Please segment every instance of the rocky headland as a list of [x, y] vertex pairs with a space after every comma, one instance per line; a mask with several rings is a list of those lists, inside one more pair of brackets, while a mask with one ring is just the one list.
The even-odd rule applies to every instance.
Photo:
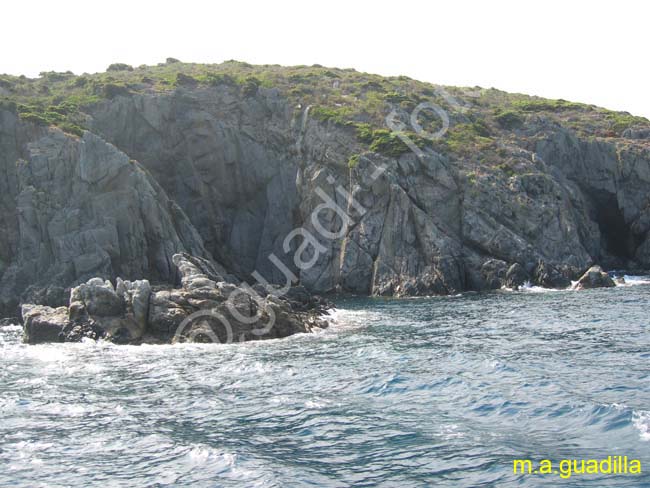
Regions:
[[[494, 89], [441, 87], [401, 77], [391, 78], [317, 66], [288, 68], [232, 62], [215, 65], [192, 65], [169, 60], [159, 66], [134, 68], [119, 64], [100, 74], [44, 73], [38, 80], [0, 75], [0, 317], [22, 316], [28, 342], [103, 337], [122, 343], [204, 340], [211, 317], [177, 334], [178, 327], [194, 313], [211, 309], [228, 320], [233, 337], [248, 339], [284, 336], [324, 325], [318, 317], [326, 304], [313, 294], [340, 293], [392, 296], [444, 294], [532, 284], [565, 289], [596, 264], [606, 269], [650, 269], [650, 121], [588, 105], [504, 93]], [[592, 268], [576, 287], [611, 286], [601, 270]], [[228, 328], [209, 327], [222, 340], [227, 340]], [[270, 313], [277, 317], [272, 327], [263, 326]], [[237, 306], [223, 309], [234, 292]]]

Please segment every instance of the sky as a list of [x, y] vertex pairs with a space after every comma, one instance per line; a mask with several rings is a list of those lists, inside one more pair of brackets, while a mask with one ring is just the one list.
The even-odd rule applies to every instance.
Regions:
[[269, 1], [140, 1], [6, 0], [1, 7], [4, 20], [0, 35], [0, 73], [21, 74], [34, 77], [43, 71], [72, 71], [76, 73], [104, 71], [109, 64], [121, 61], [132, 65], [155, 64], [171, 56], [187, 62], [219, 63], [230, 58], [255, 64], [305, 65], [318, 64], [387, 75], [406, 75], [419, 80], [448, 85], [493, 87], [508, 91], [588, 103], [650, 117], [650, 68], [648, 64], [650, 2], [621, 0], [615, 2], [567, 0], [471, 1], [463, 0], [443, 1], [375, 1], [331, 0], [323, 2], [273, 0]]

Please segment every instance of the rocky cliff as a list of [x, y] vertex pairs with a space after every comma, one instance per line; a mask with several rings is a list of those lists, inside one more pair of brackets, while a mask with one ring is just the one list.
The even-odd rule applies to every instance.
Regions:
[[[650, 125], [647, 120], [594, 107], [507, 94], [495, 90], [442, 88], [401, 78], [383, 78], [343, 69], [256, 67], [241, 63], [210, 66], [173, 64], [98, 75], [46, 74], [39, 80], [5, 79], [0, 115], [0, 225], [0, 298], [3, 314], [13, 314], [22, 301], [58, 306], [67, 302], [67, 289], [94, 277], [178, 284], [180, 279], [171, 258], [180, 251], [214, 262], [221, 272], [247, 280], [282, 284], [293, 277], [310, 291], [389, 295], [440, 294], [533, 282], [563, 288], [596, 262], [607, 268], [650, 268]], [[398, 132], [386, 127], [387, 114], [411, 126]], [[419, 119], [412, 114], [424, 103], [442, 110], [422, 110]], [[447, 116], [439, 137], [422, 137], [436, 131]]]

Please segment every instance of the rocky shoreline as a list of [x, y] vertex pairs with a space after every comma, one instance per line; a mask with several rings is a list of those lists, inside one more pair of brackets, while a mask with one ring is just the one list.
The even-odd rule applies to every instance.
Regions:
[[[46, 323], [67, 341], [89, 334], [127, 343], [185, 340], [177, 331], [185, 319], [215, 308], [218, 315], [202, 322], [229, 320], [221, 339], [280, 337], [309, 329], [321, 305], [314, 295], [424, 296], [520, 287], [525, 283], [550, 288], [612, 286], [600, 269], [580, 277], [597, 262], [605, 269], [650, 269], [650, 121], [585, 105], [481, 89], [470, 95], [457, 89], [333, 68], [252, 66], [237, 63], [209, 66], [174, 63], [129, 71], [106, 74], [49, 76], [6, 83], [7, 104], [0, 99], [0, 296], [0, 317], [23, 315], [29, 325]], [[411, 121], [437, 118], [431, 106], [443, 107], [450, 126], [441, 138], [425, 137]], [[404, 130], [388, 125], [388, 114], [410, 127]], [[272, 312], [281, 318], [268, 330], [263, 325]], [[202, 278], [193, 281], [182, 273], [188, 266]], [[47, 89], [61, 94], [55, 103], [43, 95]], [[70, 97], [87, 97], [88, 103], [70, 104]], [[253, 76], [266, 77], [267, 83], [248, 82]], [[269, 297], [269, 283], [278, 288]], [[260, 312], [257, 323], [248, 316]], [[117, 77], [125, 84], [116, 90]]]
[[284, 296], [271, 289], [271, 293], [259, 287], [255, 289], [228, 281], [208, 261], [185, 254], [175, 254], [172, 259], [180, 274], [181, 286], [177, 288], [153, 286], [147, 280], [125, 281], [118, 278], [116, 287], [109, 281], [96, 278], [71, 289], [69, 306], [55, 308], [41, 305], [23, 304], [21, 310], [25, 342], [32, 344], [51, 342], [78, 342], [85, 338], [102, 339], [119, 344], [198, 342], [210, 342], [227, 343], [286, 337], [293, 334], [308, 332], [329, 325], [323, 316], [331, 305], [327, 300], [307, 293], [300, 287], [290, 288]]
[[[0, 326], [22, 322], [24, 332], [24, 341], [29, 344], [57, 342], [79, 342], [84, 339], [105, 340], [118, 344], [170, 344], [188, 342], [232, 343], [285, 337], [298, 333], [305, 333], [329, 327], [328, 321], [324, 316], [334, 305], [324, 298], [310, 294], [303, 286], [292, 287], [284, 292], [277, 287], [270, 287], [270, 292], [260, 286], [252, 287], [225, 280], [209, 261], [184, 254], [177, 254], [172, 258], [181, 276], [181, 287], [151, 286], [147, 280], [125, 281], [118, 278], [116, 287], [109, 281], [96, 278], [71, 289], [69, 306], [56, 308], [32, 304], [22, 304], [20, 319], [3, 319]], [[580, 290], [615, 287], [617, 283], [624, 284], [623, 278], [612, 279], [599, 265], [591, 266], [577, 281], [567, 287], [559, 286], [554, 288]], [[516, 266], [511, 266], [502, 277], [502, 288], [517, 290], [530, 283]]]

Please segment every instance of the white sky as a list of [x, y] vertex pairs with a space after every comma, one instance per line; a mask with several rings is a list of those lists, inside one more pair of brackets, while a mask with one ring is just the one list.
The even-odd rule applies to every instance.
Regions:
[[495, 87], [503, 90], [590, 103], [650, 117], [650, 70], [648, 63], [650, 48], [650, 2], [621, 0], [613, 1], [507, 1], [423, 0], [375, 1], [331, 0], [322, 2], [271, 0], [187, 1], [63, 1], [4, 0], [1, 9], [3, 21], [0, 31], [0, 73], [35, 75], [42, 71], [72, 71], [76, 73], [103, 71], [111, 63], [154, 64], [172, 56], [188, 62], [218, 62], [235, 59], [256, 64], [319, 64], [389, 75], [405, 75], [425, 81], [453, 85]]

